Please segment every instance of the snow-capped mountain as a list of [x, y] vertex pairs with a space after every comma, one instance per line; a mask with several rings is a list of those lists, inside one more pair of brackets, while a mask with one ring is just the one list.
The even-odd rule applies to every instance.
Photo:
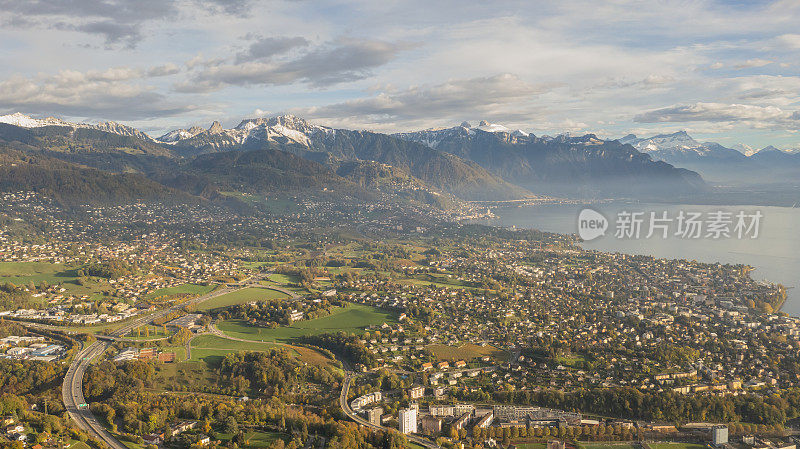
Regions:
[[770, 145], [759, 150], [741, 143], [730, 148], [714, 142], [699, 142], [683, 131], [672, 134], [664, 134], [646, 138], [639, 138], [631, 134], [618, 140], [622, 143], [627, 143], [656, 159], [699, 172], [707, 179], [727, 184], [739, 184], [744, 180], [751, 182], [771, 182], [780, 177], [794, 177], [798, 166], [800, 166], [800, 153], [782, 150]]
[[654, 159], [661, 160], [679, 166], [686, 166], [697, 170], [694, 164], [712, 161], [718, 163], [722, 162], [729, 163], [741, 162], [747, 158], [743, 153], [734, 149], [725, 147], [715, 142], [700, 142], [691, 137], [685, 130], [670, 134], [662, 134], [650, 137], [640, 138], [632, 134], [627, 135], [618, 140], [624, 144], [630, 144], [639, 151], [649, 154]]
[[704, 184], [698, 175], [687, 170], [680, 170], [661, 162], [656, 163], [647, 155], [617, 141], [606, 141], [592, 134], [577, 136], [563, 134], [553, 137], [541, 137], [519, 130], [513, 131], [508, 127], [483, 121], [475, 128], [466, 122], [452, 128], [435, 128], [418, 131], [394, 134], [401, 139], [423, 144], [436, 149], [471, 161], [511, 181], [530, 189], [554, 194], [592, 192], [627, 192], [634, 191], [651, 193], [660, 190], [665, 192], [702, 190]]
[[309, 148], [313, 146], [312, 140], [317, 137], [335, 134], [335, 130], [325, 127], [311, 124], [301, 118], [291, 115], [282, 115], [268, 118], [260, 118], [244, 119], [234, 128], [226, 129], [216, 120], [207, 130], [197, 126], [187, 129], [180, 129], [171, 131], [158, 138], [157, 141], [171, 145], [184, 146], [200, 146], [218, 150], [234, 146], [243, 145], [249, 142], [269, 142], [281, 144], [298, 144]]
[[100, 122], [96, 124], [84, 123], [72, 123], [59, 118], [49, 117], [41, 119], [32, 117], [18, 112], [12, 114], [4, 115], [0, 115], [0, 123], [3, 123], [25, 128], [37, 128], [50, 126], [67, 127], [75, 129], [93, 129], [120, 135], [139, 138], [148, 141], [152, 140], [148, 135], [132, 127], [114, 122], [110, 121]]
[[751, 156], [757, 152], [758, 152], [758, 149], [748, 145], [740, 143], [739, 143], [732, 146], [730, 147], [742, 153], [746, 156]]
[[76, 127], [77, 125], [70, 123], [58, 118], [53, 117], [49, 117], [42, 119], [38, 119], [18, 112], [12, 114], [4, 115], [0, 115], [0, 123], [4, 123], [26, 128], [32, 128], [48, 126], [67, 126]]
[[671, 134], [662, 134], [646, 138], [639, 138], [631, 133], [618, 140], [622, 143], [631, 145], [641, 152], [650, 153], [690, 153], [702, 156], [708, 155], [711, 150], [708, 145], [698, 142], [690, 136], [685, 131], [682, 131]]
[[519, 140], [524, 140], [530, 138], [536, 139], [536, 136], [531, 133], [526, 132], [519, 129], [513, 130], [503, 125], [490, 123], [484, 120], [479, 122], [479, 125], [474, 127], [468, 122], [464, 121], [459, 126], [448, 128], [430, 128], [425, 130], [405, 133], [398, 133], [393, 135], [404, 140], [412, 141], [424, 144], [436, 150], [441, 141], [451, 141], [454, 139], [470, 139], [480, 133], [491, 134], [513, 143]]

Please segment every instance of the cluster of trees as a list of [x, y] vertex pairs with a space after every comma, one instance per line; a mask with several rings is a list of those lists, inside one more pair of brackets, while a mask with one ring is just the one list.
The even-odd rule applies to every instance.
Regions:
[[359, 337], [353, 334], [348, 334], [344, 332], [328, 333], [316, 335], [307, 335], [300, 338], [300, 342], [325, 349], [342, 356], [355, 363], [360, 363], [367, 367], [373, 367], [376, 363], [375, 356], [361, 341]]
[[[235, 383], [245, 379], [254, 389], [263, 393], [263, 397], [240, 402], [235, 396], [195, 394], [175, 395], [154, 393], [144, 387], [152, 387], [155, 382], [153, 364], [135, 361], [118, 364], [102, 363], [92, 368], [87, 374], [85, 390], [95, 414], [132, 441], [140, 441], [140, 436], [148, 433], [165, 431], [165, 437], [170, 438], [169, 425], [186, 419], [200, 422], [198, 427], [172, 439], [170, 444], [176, 447], [190, 447], [203, 434], [212, 438], [211, 449], [223, 447], [232, 449], [246, 444], [247, 430], [252, 429], [283, 433], [286, 437], [271, 444], [269, 449], [299, 449], [314, 435], [325, 436], [329, 449], [399, 449], [407, 447], [406, 439], [396, 432], [375, 432], [352, 423], [344, 422], [336, 403], [338, 395], [314, 395], [312, 407], [290, 406], [286, 403], [298, 404], [295, 396], [287, 393], [296, 386], [319, 382], [329, 386], [338, 381], [335, 372], [326, 368], [303, 366], [285, 351], [276, 350], [264, 353], [229, 354], [221, 363], [216, 372], [221, 383]], [[323, 410], [321, 415], [310, 410]], [[218, 445], [217, 440], [227, 440]]]
[[66, 372], [67, 366], [63, 364], [49, 363], [44, 363], [26, 360], [18, 360], [0, 359], [0, 392], [18, 395], [37, 393], [49, 388], [58, 387]]
[[0, 309], [4, 310], [29, 307], [33, 306], [35, 302], [29, 291], [25, 291], [25, 289], [17, 286], [9, 281], [0, 285]]
[[697, 395], [685, 395], [671, 391], [655, 392], [642, 392], [634, 388], [619, 387], [601, 389], [578, 390], [567, 393], [555, 390], [527, 391], [456, 392], [460, 400], [486, 400], [489, 395], [492, 400], [503, 403], [527, 404], [620, 417], [630, 419], [640, 419], [653, 422], [671, 422], [680, 423], [704, 421], [717, 422], [744, 422], [768, 425], [781, 425], [787, 420], [800, 416], [800, 390], [794, 389], [767, 396], [748, 394], [735, 396]]
[[87, 275], [100, 277], [110, 279], [114, 279], [134, 273], [134, 268], [124, 261], [119, 259], [108, 259], [101, 261], [97, 261], [90, 263], [78, 270], [78, 276], [82, 277]]
[[231, 318], [244, 320], [254, 323], [263, 323], [274, 327], [278, 325], [292, 325], [291, 315], [293, 311], [302, 311], [305, 319], [314, 319], [330, 315], [334, 308], [344, 306], [344, 303], [335, 299], [331, 300], [322, 299], [318, 302], [309, 301], [305, 299], [296, 299], [292, 300], [275, 300], [236, 305], [217, 312], [217, 317], [224, 320]]
[[221, 382], [233, 387], [236, 391], [242, 394], [252, 391], [267, 397], [280, 397], [288, 393], [294, 392], [301, 386], [309, 383], [325, 385], [334, 385], [337, 381], [337, 376], [333, 371], [326, 367], [302, 364], [283, 349], [273, 349], [266, 352], [229, 353], [222, 360], [218, 370]]

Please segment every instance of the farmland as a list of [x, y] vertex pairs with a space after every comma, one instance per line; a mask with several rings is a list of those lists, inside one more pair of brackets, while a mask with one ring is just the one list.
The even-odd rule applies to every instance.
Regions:
[[218, 296], [202, 303], [199, 309], [201, 311], [206, 311], [223, 308], [254, 301], [261, 301], [287, 299], [289, 296], [281, 292], [267, 288], [261, 288], [256, 287], [244, 289]]
[[289, 326], [283, 326], [272, 329], [252, 326], [240, 320], [229, 320], [218, 324], [218, 328], [225, 333], [236, 338], [281, 342], [290, 342], [301, 336], [340, 331], [354, 333], [359, 333], [369, 326], [396, 322], [397, 318], [394, 314], [371, 307], [357, 304], [353, 304], [346, 307], [335, 309], [331, 315], [311, 320], [297, 322]]

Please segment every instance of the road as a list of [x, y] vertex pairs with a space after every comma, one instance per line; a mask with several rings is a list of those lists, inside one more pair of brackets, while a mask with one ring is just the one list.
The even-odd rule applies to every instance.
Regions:
[[[359, 424], [375, 430], [388, 431], [396, 430], [384, 426], [376, 425], [371, 423], [354, 412], [349, 405], [347, 399], [351, 384], [356, 375], [354, 372], [347, 370], [346, 369], [339, 400], [340, 406], [345, 414]], [[408, 440], [415, 443], [431, 449], [442, 449], [440, 446], [430, 440], [414, 435], [405, 435]]]
[[[246, 281], [232, 286], [226, 286], [206, 295], [190, 300], [133, 320], [111, 333], [108, 340], [94, 342], [82, 350], [76, 355], [68, 369], [62, 384], [62, 397], [67, 410], [70, 416], [80, 428], [102, 441], [112, 449], [129, 449], [125, 445], [112, 435], [97, 419], [89, 409], [84, 396], [82, 383], [86, 371], [91, 364], [93, 360], [105, 352], [114, 340], [125, 335], [136, 328], [142, 326], [179, 309], [191, 304], [198, 304], [218, 296], [253, 286], [259, 279]], [[352, 381], [356, 374], [345, 360], [341, 360], [345, 371], [345, 376], [340, 397], [340, 405], [345, 414], [359, 424], [378, 430], [387, 431], [392, 429], [370, 423], [356, 414], [347, 403], [347, 398]], [[406, 435], [408, 440], [431, 449], [440, 449], [442, 448], [430, 440], [414, 435]], [[296, 293], [277, 287], [258, 285], [259, 286], [281, 291], [293, 297], [297, 297]], [[212, 327], [212, 332], [219, 332], [216, 327]], [[229, 336], [222, 334], [227, 338], [234, 339]]]
[[82, 382], [86, 371], [94, 359], [104, 353], [112, 343], [112, 341], [128, 333], [138, 327], [142, 326], [179, 309], [191, 304], [197, 304], [215, 297], [245, 288], [250, 285], [246, 283], [233, 287], [226, 286], [206, 295], [184, 302], [169, 307], [148, 315], [133, 319], [109, 335], [110, 340], [94, 342], [80, 351], [73, 360], [62, 383], [62, 395], [63, 401], [70, 416], [80, 428], [102, 441], [112, 449], [129, 449], [125, 445], [115, 438], [97, 419], [89, 409], [84, 397]]

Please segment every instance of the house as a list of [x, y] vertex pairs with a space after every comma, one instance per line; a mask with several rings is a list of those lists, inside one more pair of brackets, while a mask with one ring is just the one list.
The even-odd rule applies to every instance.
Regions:
[[423, 397], [425, 389], [421, 386], [414, 386], [410, 388], [408, 392], [410, 399], [417, 399]]
[[197, 421], [184, 421], [177, 424], [172, 427], [171, 428], [172, 435], [177, 435], [184, 432], [188, 430], [194, 429], [197, 425]]
[[159, 434], [149, 434], [142, 437], [143, 441], [148, 444], [158, 445], [162, 443], [163, 439], [161, 435]]
[[442, 430], [442, 419], [438, 417], [427, 415], [421, 421], [422, 432], [428, 435], [438, 435]]
[[431, 362], [427, 362], [422, 364], [422, 371], [426, 371], [431, 369], [433, 368], [433, 364]]
[[208, 436], [203, 436], [197, 441], [197, 445], [200, 446], [206, 446], [210, 444], [210, 437]]
[[18, 434], [16, 433], [21, 433], [25, 430], [23, 425], [19, 424], [12, 424], [6, 427], [6, 434], [9, 435]]

